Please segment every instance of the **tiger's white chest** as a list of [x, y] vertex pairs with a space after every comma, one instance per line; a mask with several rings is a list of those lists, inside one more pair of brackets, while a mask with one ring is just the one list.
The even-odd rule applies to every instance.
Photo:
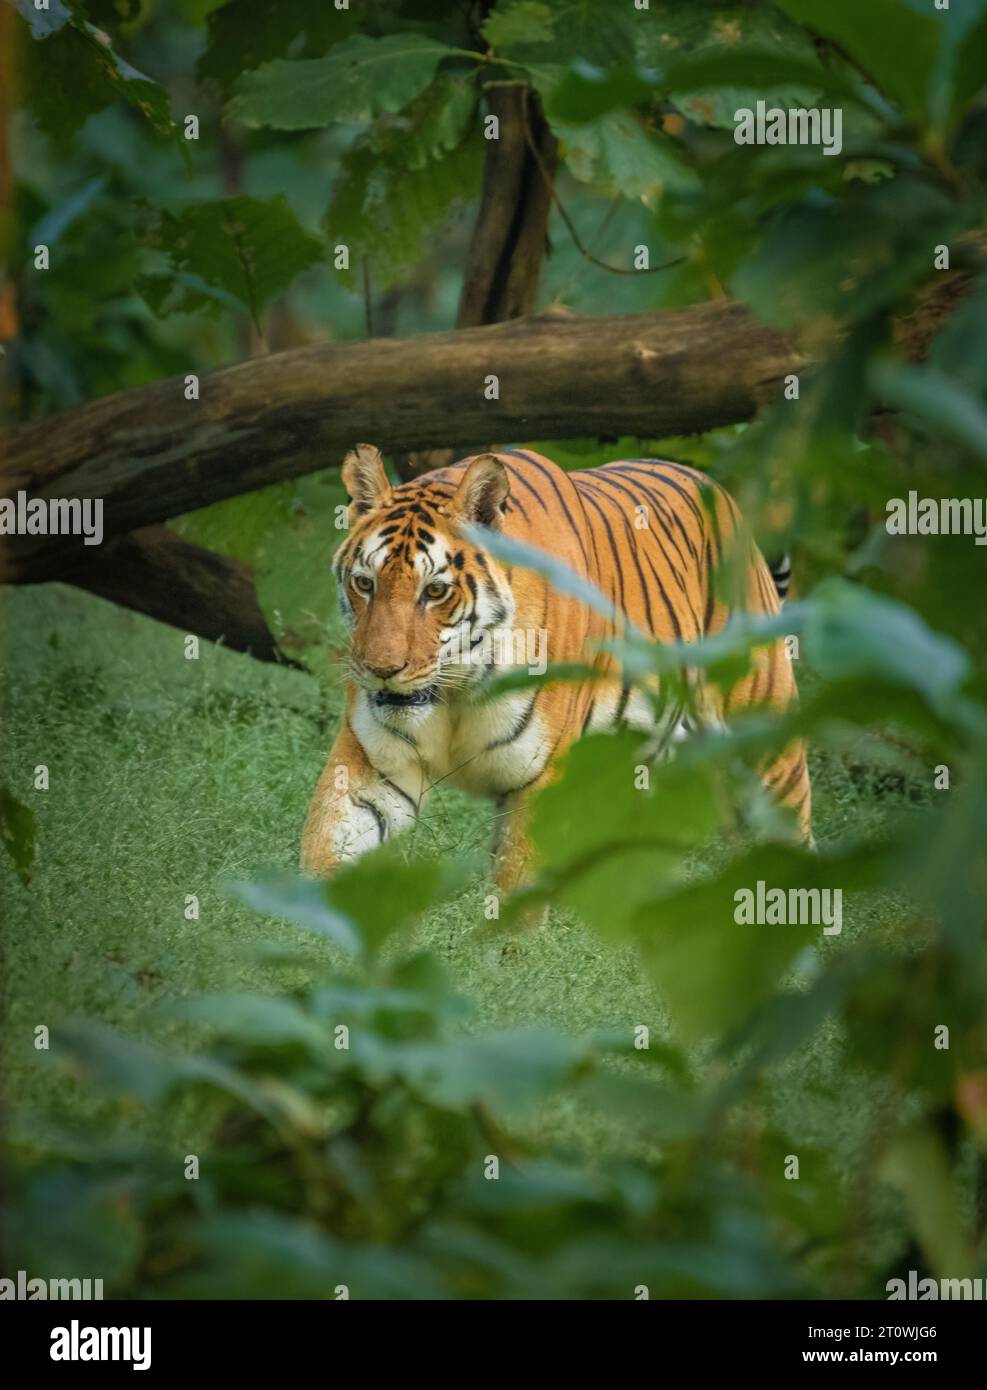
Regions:
[[443, 781], [474, 795], [496, 797], [521, 788], [536, 778], [547, 761], [552, 743], [531, 691], [525, 690], [483, 704], [464, 701], [398, 710], [374, 707], [366, 693], [360, 692], [353, 716], [353, 730], [373, 764], [414, 796]]

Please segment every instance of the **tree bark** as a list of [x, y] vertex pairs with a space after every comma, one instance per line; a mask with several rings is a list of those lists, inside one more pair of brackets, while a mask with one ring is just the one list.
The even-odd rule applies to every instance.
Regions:
[[[749, 419], [779, 393], [783, 376], [806, 366], [806, 359], [783, 335], [759, 323], [741, 304], [719, 301], [676, 310], [588, 319], [554, 314], [405, 340], [376, 339], [354, 344], [320, 344], [259, 358], [204, 376], [198, 401], [185, 400], [183, 378], [173, 378], [98, 399], [8, 432], [0, 475], [0, 496], [102, 498], [106, 538], [158, 523], [204, 505], [335, 464], [354, 443], [367, 438], [385, 451], [447, 447], [470, 448], [522, 439], [690, 434]], [[77, 536], [4, 536], [0, 580], [12, 582], [56, 577], [85, 550]], [[941, 285], [909, 319], [908, 346], [919, 357], [939, 320], [942, 295], [955, 296], [954, 276], [943, 276]]]
[[557, 160], [557, 143], [541, 112], [537, 95], [521, 84], [489, 89], [488, 114], [498, 118], [498, 138], [487, 141], [483, 193], [466, 264], [456, 326], [463, 328], [503, 322], [533, 313], [546, 242], [552, 201], [552, 180]]
[[[356, 442], [367, 438], [385, 451], [478, 446], [521, 439], [694, 433], [749, 418], [778, 392], [781, 378], [804, 361], [780, 334], [759, 324], [740, 304], [717, 303], [658, 313], [592, 318], [550, 315], [405, 340], [377, 339], [351, 344], [322, 344], [254, 359], [202, 377], [199, 400], [186, 401], [182, 377], [106, 396], [8, 432], [0, 475], [0, 495], [102, 498], [106, 538], [157, 523], [207, 504], [333, 465]], [[1, 580], [10, 581], [54, 577], [83, 546], [77, 536], [7, 536]]]

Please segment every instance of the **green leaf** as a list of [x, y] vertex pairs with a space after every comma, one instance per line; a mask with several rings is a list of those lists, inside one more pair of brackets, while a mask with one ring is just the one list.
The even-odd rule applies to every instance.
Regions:
[[201, 276], [185, 271], [176, 271], [171, 274], [146, 274], [138, 276], [135, 281], [135, 288], [157, 317], [166, 318], [173, 314], [207, 313], [216, 316], [242, 313], [243, 305], [239, 299], [225, 290], [207, 283]]
[[510, 565], [532, 570], [543, 575], [560, 594], [578, 599], [594, 611], [609, 619], [613, 618], [617, 612], [613, 603], [590, 582], [577, 574], [567, 565], [545, 551], [484, 527], [470, 525], [463, 528], [466, 538], [489, 552], [497, 559]]
[[537, 44], [549, 41], [553, 36], [557, 16], [550, 5], [541, 0], [509, 0], [497, 5], [482, 25], [482, 32], [492, 48], [506, 52], [513, 46], [521, 44]]
[[504, 674], [485, 676], [478, 685], [476, 693], [478, 698], [488, 702], [504, 695], [554, 682], [579, 683], [601, 678], [598, 670], [586, 663], [550, 663], [542, 674], [521, 669], [508, 669]]
[[84, 1076], [92, 1078], [107, 1089], [128, 1095], [150, 1104], [157, 1103], [189, 1076], [189, 1059], [156, 1046], [123, 1035], [96, 1020], [82, 1019], [60, 1025], [54, 1039], [55, 1047], [67, 1053]]
[[742, 1026], [722, 1039], [718, 1051], [721, 1056], [734, 1057], [742, 1053], [739, 1064], [725, 1077], [721, 1087], [721, 1095], [732, 1103], [742, 1096], [762, 1071], [786, 1059], [793, 1053], [806, 1046], [828, 1016], [840, 1007], [854, 978], [865, 973], [857, 954], [839, 961], [813, 980], [809, 988], [776, 993], [746, 1018]]
[[77, 220], [88, 212], [91, 206], [104, 192], [107, 181], [104, 176], [88, 180], [71, 196], [59, 202], [30, 229], [28, 240], [31, 245], [42, 243], [49, 246], [54, 245], [72, 226]]
[[386, 1043], [374, 1034], [361, 1032], [351, 1042], [354, 1057], [371, 1076], [381, 1081], [397, 1075], [433, 1104], [457, 1111], [483, 1101], [496, 1110], [525, 1110], [560, 1088], [589, 1057], [588, 1042], [545, 1031], [524, 1031], [444, 1042], [414, 1042]]
[[477, 111], [477, 90], [471, 76], [440, 71], [425, 90], [405, 110], [394, 116], [380, 118], [369, 144], [379, 157], [402, 151], [409, 169], [423, 170], [430, 162], [441, 158], [461, 144], [470, 128]]
[[337, 870], [326, 888], [332, 905], [355, 923], [371, 952], [378, 950], [390, 936], [406, 928], [426, 911], [461, 891], [475, 867], [467, 860], [453, 863], [440, 860], [404, 861], [402, 845], [396, 842], [386, 844]]
[[695, 1089], [695, 1083], [685, 1051], [675, 1044], [662, 1038], [650, 1036], [646, 1047], [637, 1047], [636, 1036], [630, 1027], [595, 1031], [591, 1036], [594, 1047], [599, 1052], [634, 1060], [639, 1066], [660, 1069], [683, 1090]]
[[66, 23], [60, 8], [53, 12], [52, 24], [38, 37], [38, 26], [30, 19], [35, 36], [22, 44], [23, 72], [18, 93], [45, 132], [57, 139], [64, 139], [74, 133], [89, 116], [120, 100], [139, 110], [158, 135], [175, 137], [168, 94], [164, 88], [116, 54], [104, 33], [74, 14]]
[[732, 615], [723, 629], [714, 635], [689, 642], [658, 643], [646, 638], [610, 640], [600, 645], [618, 656], [625, 670], [637, 676], [652, 672], [670, 675], [687, 667], [703, 669], [716, 684], [726, 684], [725, 673], [734, 681], [742, 676], [750, 666], [750, 654], [757, 647], [770, 645], [780, 637], [800, 631], [804, 606], [792, 604], [779, 614], [754, 614], [739, 612]]
[[720, 1213], [717, 1222], [723, 1225], [709, 1240], [636, 1244], [599, 1237], [570, 1241], [555, 1255], [551, 1270], [554, 1280], [569, 1279], [575, 1297], [627, 1297], [626, 1291], [642, 1283], [649, 1289], [651, 1299], [742, 1298], [786, 1299], [804, 1293], [792, 1268], [777, 1250], [776, 1238], [748, 1215], [731, 1205], [723, 1211], [724, 1195], [718, 1190], [702, 1198]]
[[633, 1076], [608, 1072], [597, 1072], [579, 1079], [573, 1094], [633, 1131], [646, 1135], [652, 1142], [669, 1143], [701, 1134], [707, 1121], [707, 1104], [697, 1093]]
[[150, 1106], [160, 1105], [188, 1087], [204, 1087], [220, 1093], [225, 1099], [249, 1108], [275, 1127], [298, 1127], [299, 1117], [310, 1120], [303, 1103], [299, 1107], [289, 1087], [287, 1097], [279, 1092], [278, 1086], [256, 1081], [213, 1057], [178, 1054], [119, 1032], [94, 1019], [77, 1019], [60, 1025], [55, 1040], [56, 1049], [68, 1056], [79, 1071], [107, 1091], [133, 1097]]
[[934, 632], [907, 605], [834, 577], [818, 586], [806, 608], [803, 628], [804, 640], [815, 669], [827, 680], [837, 681], [860, 676], [909, 687], [919, 692], [932, 708], [947, 713], [954, 709], [970, 667], [968, 654], [953, 639]]
[[343, 983], [317, 987], [312, 994], [310, 1002], [312, 1013], [318, 1018], [332, 1024], [353, 1019], [372, 1022], [374, 1029], [384, 1036], [430, 1035], [444, 1018], [460, 1020], [471, 1009], [464, 999], [449, 992], [449, 983], [438, 960], [424, 953], [419, 953], [399, 963], [390, 973], [391, 985], [382, 987]]
[[770, 104], [784, 107], [813, 105], [823, 93], [847, 101], [855, 100], [854, 90], [836, 74], [830, 73], [810, 57], [802, 58], [742, 50], [737, 53], [703, 53], [669, 62], [657, 71], [657, 84], [663, 92], [668, 92], [682, 114], [699, 123], [733, 130], [736, 126], [736, 110], [742, 107], [753, 108], [757, 99], [769, 99]]
[[[265, 305], [289, 286], [297, 274], [321, 258], [324, 249], [320, 241], [300, 226], [283, 193], [266, 200], [243, 196], [192, 205], [177, 213], [162, 211], [153, 216], [148, 234], [149, 244], [167, 256], [176, 272], [199, 277], [205, 285], [240, 302], [248, 309], [256, 324]], [[159, 284], [150, 285], [152, 307]]]
[[[562, 777], [539, 794], [532, 811], [531, 832], [536, 848], [539, 890], [581, 917], [609, 938], [623, 934], [637, 905], [681, 879], [684, 857], [708, 836], [717, 823], [715, 788], [707, 771], [686, 766], [681, 760], [659, 767], [651, 766], [647, 736], [627, 730], [616, 734], [598, 734], [584, 737], [569, 750], [562, 765]], [[600, 824], [599, 807], [606, 806], [605, 824]], [[641, 767], [647, 768], [647, 786], [642, 785]]]
[[576, 61], [603, 67], [629, 63], [633, 56], [635, 34], [640, 19], [631, 6], [615, 6], [611, 0], [553, 0], [550, 6], [533, 4], [528, 0], [500, 0], [483, 31], [500, 56], [533, 68], [546, 64], [563, 66]]
[[[965, 1039], [977, 1036], [983, 1002], [956, 977], [968, 966], [937, 951], [933, 957], [884, 950], [870, 955], [869, 969], [858, 974], [842, 1012], [847, 1028], [850, 1059], [880, 1075], [894, 1075], [900, 1085], [939, 1104], [951, 1104], [965, 1062], [973, 1070], [982, 1058], [977, 1047], [975, 1060]], [[913, 903], [908, 881], [914, 874], [906, 863], [900, 892], [917, 916], [922, 898], [932, 899], [931, 884], [920, 889], [921, 901]], [[947, 1016], [951, 1023], [949, 1048], [935, 1046], [936, 1029]], [[948, 904], [948, 894], [931, 909], [936, 914]], [[916, 1040], [930, 1039], [929, 1046], [916, 1046]]]
[[[982, 737], [971, 753], [968, 765], [971, 773], [957, 789], [950, 791], [948, 803], [937, 816], [924, 818], [902, 837], [901, 850], [894, 879], [903, 894], [930, 920], [942, 923], [943, 937], [974, 981], [982, 979], [984, 884], [987, 879], [987, 785], [982, 772], [987, 763], [987, 743]], [[982, 1015], [982, 997], [977, 1006]]]
[[953, 1279], [971, 1277], [977, 1273], [975, 1255], [967, 1235], [968, 1219], [962, 1207], [951, 1167], [940, 1136], [928, 1124], [911, 1129], [895, 1141], [882, 1163], [882, 1176], [903, 1194], [912, 1226], [936, 1276]]
[[477, 97], [471, 81], [441, 72], [420, 97], [398, 116], [384, 116], [343, 156], [341, 173], [335, 183], [326, 223], [331, 243], [350, 248], [350, 269], [338, 272], [341, 283], [355, 286], [360, 258], [368, 257], [374, 289], [387, 289], [419, 263], [435, 231], [453, 208], [479, 194], [483, 163], [482, 141], [472, 135]]
[[254, 881], [228, 884], [229, 892], [255, 910], [273, 917], [282, 918], [327, 937], [352, 957], [362, 954], [364, 942], [356, 926], [346, 913], [329, 904], [327, 884], [291, 874], [280, 873], [257, 877]]
[[326, 219], [326, 234], [332, 247], [345, 246], [349, 252], [349, 265], [336, 272], [341, 283], [352, 290], [360, 284], [362, 266], [367, 263], [375, 289], [388, 290], [407, 276], [423, 255], [429, 233], [442, 219], [460, 196], [462, 186], [455, 172], [458, 158], [440, 162], [424, 175], [410, 172], [388, 160], [375, 158], [367, 141], [361, 139], [343, 158]]
[[654, 84], [650, 77], [646, 80], [637, 70], [621, 67], [604, 70], [581, 64], [571, 68], [559, 77], [546, 84], [542, 94], [546, 112], [553, 126], [559, 123], [578, 124], [593, 120], [617, 108], [636, 107], [653, 96]]
[[925, 112], [930, 80], [948, 13], [936, 11], [930, 4], [925, 13], [920, 13], [902, 0], [870, 0], [862, 5], [856, 0], [776, 0], [780, 8], [807, 28], [835, 41], [857, 65], [906, 111], [919, 116]]
[[660, 4], [652, 7], [654, 18], [638, 26], [636, 55], [653, 82], [681, 113], [698, 124], [731, 130], [736, 127], [735, 112], [740, 108], [753, 108], [758, 98], [783, 107], [813, 105], [823, 91], [845, 102], [854, 100], [855, 92], [834, 63], [821, 63], [811, 35], [773, 8], [756, 7], [716, 8]]
[[245, 993], [193, 997], [178, 1004], [174, 1011], [182, 1017], [211, 1025], [221, 1038], [252, 1048], [274, 1048], [294, 1045], [303, 1047], [319, 1058], [329, 1050], [329, 1040], [326, 1030], [293, 1000]]
[[401, 845], [389, 842], [352, 863], [342, 864], [326, 882], [278, 872], [251, 881], [229, 884], [229, 890], [255, 910], [292, 921], [328, 937], [353, 957], [375, 953], [391, 935], [405, 928], [431, 907], [459, 892], [475, 867], [467, 861], [452, 864], [439, 860], [406, 862]]
[[960, 0], [952, 5], [939, 63], [934, 79], [930, 103], [934, 122], [941, 128], [957, 118], [987, 84], [987, 4], [982, 0]]
[[561, 142], [562, 153], [570, 170], [579, 181], [593, 185], [609, 197], [619, 194], [652, 206], [667, 187], [681, 192], [698, 186], [698, 179], [672, 140], [647, 129], [629, 112], [611, 112], [591, 122], [579, 125], [568, 125], [552, 120], [553, 129]]
[[639, 16], [634, 28], [636, 66], [627, 63], [600, 71], [583, 62], [574, 64], [547, 96], [550, 113], [562, 120], [585, 120], [615, 107], [632, 107], [659, 94], [669, 99], [682, 114], [701, 125], [733, 130], [737, 108], [752, 108], [759, 97], [785, 107], [812, 104], [824, 91], [844, 102], [868, 102], [860, 81], [850, 82], [836, 63], [821, 64], [811, 35], [775, 10], [758, 7], [713, 8], [652, 2], [648, 14]]
[[715, 877], [642, 905], [634, 916], [633, 931], [646, 966], [666, 998], [673, 1018], [684, 1039], [697, 1040], [732, 1028], [768, 998], [803, 947], [824, 941], [822, 925], [743, 924], [734, 919], [741, 889], [755, 892], [759, 880], [769, 889], [844, 889], [848, 886], [840, 864], [831, 864], [821, 857], [780, 846], [766, 846], [751, 851]]
[[200, 79], [215, 79], [229, 92], [243, 73], [284, 55], [291, 48], [295, 57], [318, 56], [348, 36], [360, 20], [358, 5], [342, 10], [324, 0], [295, 0], [282, 4], [257, 4], [255, 0], [231, 0], [209, 13], [207, 46], [198, 60], [196, 71]]
[[36, 834], [36, 821], [33, 811], [17, 799], [6, 785], [0, 784], [0, 839], [12, 860], [16, 873], [26, 887], [30, 881], [35, 852]]
[[311, 129], [340, 121], [356, 123], [368, 121], [383, 113], [400, 111], [426, 88], [439, 63], [456, 51], [422, 35], [413, 32], [376, 39], [356, 34], [337, 44], [320, 59], [290, 60], [278, 59], [242, 76], [229, 109], [232, 116], [250, 126], [267, 126], [287, 130]]
[[[753, 1144], [749, 1161], [763, 1176], [763, 1190], [769, 1207], [776, 1219], [820, 1245], [836, 1244], [845, 1237], [851, 1202], [846, 1186], [841, 1180], [832, 1151], [826, 1147], [807, 1143], [801, 1133], [797, 1142], [793, 1135], [771, 1129], [758, 1135]], [[789, 1155], [797, 1155], [799, 1167], [796, 1181], [787, 1176]]]
[[179, 1279], [177, 1295], [188, 1298], [233, 1297], [246, 1299], [275, 1297], [324, 1300], [333, 1297], [334, 1288], [351, 1277], [344, 1249], [311, 1223], [271, 1210], [216, 1212], [195, 1222], [194, 1241], [201, 1254], [197, 1269]]
[[[871, 365], [869, 379], [876, 395], [887, 404], [917, 417], [927, 424], [935, 435], [941, 435], [966, 447], [982, 461], [987, 462], [987, 409], [976, 397], [941, 370], [888, 360], [880, 360]], [[980, 374], [983, 368], [974, 363], [966, 371]]]

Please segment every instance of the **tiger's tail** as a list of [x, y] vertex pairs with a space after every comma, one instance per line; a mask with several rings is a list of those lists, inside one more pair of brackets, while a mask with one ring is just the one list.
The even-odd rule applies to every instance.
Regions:
[[792, 573], [790, 556], [786, 553], [767, 563], [780, 602], [783, 606], [788, 595]]

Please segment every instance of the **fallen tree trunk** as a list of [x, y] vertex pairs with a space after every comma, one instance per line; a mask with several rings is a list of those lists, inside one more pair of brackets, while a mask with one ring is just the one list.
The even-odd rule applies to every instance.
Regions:
[[175, 627], [263, 660], [298, 667], [298, 663], [281, 653], [258, 604], [251, 567], [188, 542], [162, 525], [139, 530], [110, 541], [95, 556], [60, 573], [60, 579]]
[[[690, 434], [749, 419], [778, 394], [783, 376], [806, 366], [806, 360], [784, 336], [758, 322], [742, 304], [719, 301], [671, 311], [593, 318], [549, 314], [406, 340], [382, 339], [302, 348], [254, 359], [203, 377], [199, 400], [186, 400], [184, 378], [174, 378], [107, 396], [7, 432], [0, 474], [0, 496], [103, 498], [105, 534], [109, 539], [223, 499], [332, 465], [357, 441], [368, 439], [389, 453], [442, 447], [482, 448], [523, 439]], [[60, 577], [68, 565], [92, 562], [79, 536], [6, 536], [0, 551], [0, 582], [20, 582]], [[969, 283], [962, 271], [946, 275], [895, 328], [900, 348], [915, 359], [923, 355], [931, 335]]]
[[[174, 378], [101, 398], [9, 432], [0, 475], [0, 495], [103, 498], [104, 534], [116, 536], [232, 496], [332, 465], [355, 443], [366, 438], [386, 451], [481, 446], [523, 439], [694, 433], [749, 418], [778, 391], [780, 379], [803, 361], [780, 334], [759, 324], [739, 303], [712, 303], [666, 312], [587, 319], [550, 315], [405, 340], [385, 339], [308, 347], [259, 358], [202, 377], [199, 400], [186, 400], [184, 378]], [[70, 536], [8, 536], [3, 577], [8, 582], [57, 576], [82, 541]]]

